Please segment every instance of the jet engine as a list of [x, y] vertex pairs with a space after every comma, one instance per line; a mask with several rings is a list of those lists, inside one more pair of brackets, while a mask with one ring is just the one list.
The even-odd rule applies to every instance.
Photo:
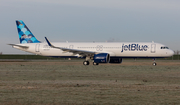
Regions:
[[122, 58], [110, 58], [110, 62], [108, 63], [122, 63]]
[[97, 63], [109, 63], [110, 57], [111, 56], [107, 53], [101, 53], [99, 54], [95, 54], [94, 57], [94, 62]]

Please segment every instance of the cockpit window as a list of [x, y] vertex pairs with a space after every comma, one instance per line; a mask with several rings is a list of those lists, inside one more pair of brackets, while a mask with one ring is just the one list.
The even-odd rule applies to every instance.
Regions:
[[162, 47], [160, 48], [162, 49], [170, 49], [168, 47], [164, 46]]

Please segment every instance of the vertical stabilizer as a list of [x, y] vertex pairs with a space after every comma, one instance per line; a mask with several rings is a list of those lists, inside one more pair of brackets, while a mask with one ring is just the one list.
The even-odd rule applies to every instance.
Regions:
[[20, 43], [22, 44], [25, 43], [40, 43], [40, 41], [38, 41], [28, 28], [24, 23], [22, 20], [17, 20], [16, 23], [18, 31]]

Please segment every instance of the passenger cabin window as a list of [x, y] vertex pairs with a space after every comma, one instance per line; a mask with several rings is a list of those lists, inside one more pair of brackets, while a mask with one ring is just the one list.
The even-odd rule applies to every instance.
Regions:
[[161, 47], [161, 49], [170, 49], [167, 47]]

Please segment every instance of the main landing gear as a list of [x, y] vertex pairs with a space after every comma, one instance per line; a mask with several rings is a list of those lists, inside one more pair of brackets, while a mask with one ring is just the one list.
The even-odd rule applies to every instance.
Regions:
[[89, 61], [85, 61], [84, 60], [83, 65], [89, 65]]
[[99, 63], [93, 62], [93, 65], [99, 65]]
[[[89, 61], [85, 61], [84, 60], [83, 65], [89, 65], [90, 64]], [[99, 63], [93, 62], [93, 65], [99, 65]]]

